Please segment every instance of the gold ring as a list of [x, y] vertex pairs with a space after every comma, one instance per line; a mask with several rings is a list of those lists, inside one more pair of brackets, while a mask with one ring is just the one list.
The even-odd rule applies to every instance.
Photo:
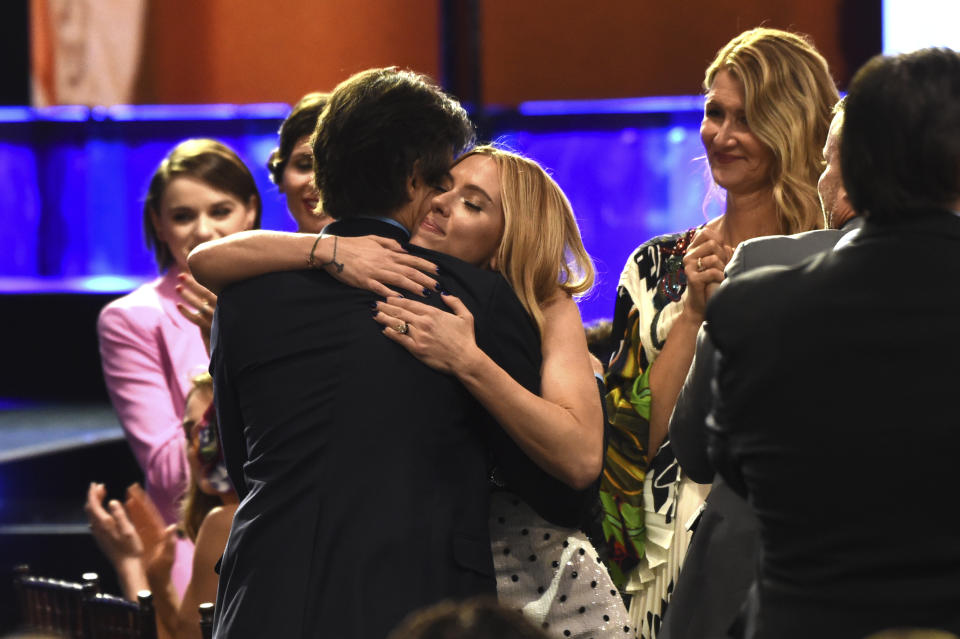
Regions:
[[401, 334], [408, 334], [409, 330], [409, 325], [405, 321], [393, 328], [397, 332]]
[[702, 257], [698, 257], [697, 260], [697, 268], [698, 272], [702, 272], [704, 269], [702, 262]]

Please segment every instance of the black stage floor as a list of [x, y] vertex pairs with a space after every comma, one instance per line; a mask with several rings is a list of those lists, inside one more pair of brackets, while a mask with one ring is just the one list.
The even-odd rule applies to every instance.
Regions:
[[0, 404], [0, 464], [94, 445], [123, 440], [123, 432], [110, 405], [94, 403], [8, 402]]

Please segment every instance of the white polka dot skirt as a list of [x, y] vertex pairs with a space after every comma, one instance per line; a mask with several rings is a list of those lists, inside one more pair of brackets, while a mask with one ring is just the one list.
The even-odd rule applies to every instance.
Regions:
[[490, 533], [500, 604], [520, 610], [526, 617], [555, 637], [583, 639], [618, 638], [635, 639], [635, 634], [622, 599], [614, 586], [604, 565], [600, 562], [595, 549], [582, 532], [552, 525], [535, 513], [527, 504], [511, 493], [495, 492], [491, 501]]

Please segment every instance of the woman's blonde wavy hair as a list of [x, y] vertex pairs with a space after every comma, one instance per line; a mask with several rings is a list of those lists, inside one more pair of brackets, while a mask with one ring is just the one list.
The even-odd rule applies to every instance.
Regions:
[[585, 250], [570, 202], [557, 184], [538, 163], [519, 154], [490, 145], [476, 147], [462, 157], [481, 155], [491, 158], [497, 164], [504, 218], [504, 229], [502, 239], [494, 258], [494, 267], [505, 277], [541, 332], [544, 320], [541, 308], [558, 290], [572, 296], [582, 295], [589, 291], [594, 282], [595, 270], [592, 260]]
[[762, 143], [772, 150], [775, 160], [771, 170], [774, 197], [783, 232], [790, 234], [824, 227], [825, 222], [816, 187], [823, 166], [822, 151], [832, 117], [832, 109], [839, 97], [826, 61], [804, 36], [772, 28], [755, 28], [740, 34], [721, 49], [705, 73], [704, 88], [708, 92], [720, 70], [727, 70], [744, 84], [745, 112], [750, 129]]

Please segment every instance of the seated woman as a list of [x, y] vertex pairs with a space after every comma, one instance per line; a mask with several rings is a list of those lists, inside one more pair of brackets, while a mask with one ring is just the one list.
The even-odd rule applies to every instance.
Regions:
[[[338, 237], [337, 261], [345, 265], [342, 271], [330, 265], [326, 270], [342, 281], [391, 297], [380, 304], [374, 319], [385, 325], [384, 335], [401, 342], [426, 364], [457, 376], [498, 421], [527, 457], [549, 474], [541, 484], [548, 490], [558, 490], [550, 481], [578, 489], [593, 486], [599, 471], [603, 436], [602, 413], [579, 312], [572, 296], [587, 291], [593, 279], [593, 267], [583, 247], [570, 204], [554, 181], [533, 161], [493, 147], [479, 147], [456, 162], [412, 239], [413, 244], [449, 254], [475, 265], [500, 271], [514, 289], [542, 336], [541, 397], [527, 391], [475, 346], [471, 316], [456, 297], [443, 296], [455, 313], [447, 313], [397, 297], [387, 284], [423, 295], [435, 285], [421, 269], [431, 270], [431, 263], [405, 253], [398, 243], [383, 239]], [[563, 502], [537, 504], [543, 512], [566, 526], [549, 523], [518, 498], [504, 493], [496, 496], [490, 519], [499, 594], [503, 603], [516, 608], [560, 636], [624, 636], [628, 633], [624, 605], [584, 535], [573, 527], [583, 514], [563, 511]], [[273, 233], [248, 233], [200, 247], [189, 258], [200, 282], [216, 291], [231, 282], [274, 270], [303, 268], [312, 252], [315, 263], [333, 260], [333, 239]]]
[[[187, 461], [190, 467], [190, 483], [182, 502], [180, 523], [166, 527], [149, 498], [132, 486], [127, 507], [112, 499], [104, 510], [105, 487], [101, 484], [91, 484], [85, 506], [93, 535], [116, 569], [125, 597], [135, 601], [137, 590], [148, 589], [152, 591], [157, 614], [159, 637], [200, 638], [198, 604], [215, 601], [218, 581], [214, 568], [224, 549], [238, 500], [227, 478], [220, 451], [212, 407], [213, 391], [209, 373], [195, 378], [185, 406], [183, 426]], [[171, 580], [177, 538], [184, 535], [195, 544], [192, 572], [181, 602]]]
[[[106, 306], [100, 313], [97, 326], [104, 379], [113, 405], [132, 450], [146, 478], [146, 489], [167, 525], [177, 522], [178, 500], [187, 486], [187, 465], [183, 454], [181, 423], [191, 378], [209, 368], [209, 359], [202, 334], [191, 322], [209, 324], [213, 307], [205, 297], [196, 294], [186, 261], [188, 253], [201, 242], [259, 227], [261, 214], [260, 197], [251, 173], [236, 153], [221, 143], [210, 139], [194, 139], [181, 142], [168, 153], [152, 176], [143, 207], [143, 223], [148, 247], [154, 251], [161, 276]], [[173, 579], [180, 593], [185, 587], [190, 573], [192, 546], [188, 540], [179, 540]]]

